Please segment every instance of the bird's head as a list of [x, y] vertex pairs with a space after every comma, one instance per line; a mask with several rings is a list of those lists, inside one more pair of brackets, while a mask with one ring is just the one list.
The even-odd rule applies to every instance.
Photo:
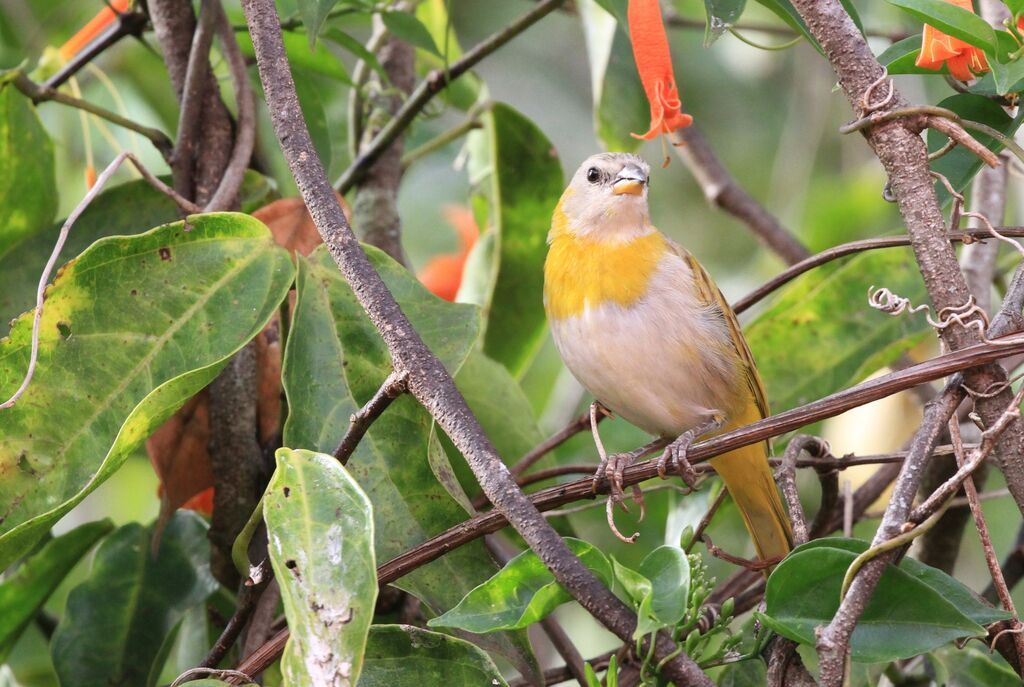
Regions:
[[577, 170], [562, 197], [556, 210], [552, 233], [569, 232], [578, 236], [625, 240], [640, 232], [647, 232], [649, 224], [648, 197], [650, 167], [640, 156], [624, 153], [600, 153], [587, 158]]

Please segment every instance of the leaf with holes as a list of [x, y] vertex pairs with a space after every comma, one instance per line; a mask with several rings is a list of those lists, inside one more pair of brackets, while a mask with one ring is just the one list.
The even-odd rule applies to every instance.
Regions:
[[187, 610], [202, 603], [218, 587], [209, 570], [209, 548], [206, 523], [194, 514], [180, 510], [168, 523], [156, 552], [152, 548], [152, 528], [135, 523], [124, 526], [108, 536], [97, 550], [89, 577], [70, 592], [65, 612], [53, 636], [51, 650], [54, 666], [62, 684], [80, 687], [108, 687], [112, 685], [153, 685], [166, 657], [167, 639]]
[[372, 622], [377, 589], [372, 506], [369, 499], [348, 472], [330, 455], [281, 447], [276, 454], [277, 467], [264, 496], [264, 516], [267, 527], [271, 562], [281, 589], [288, 624], [292, 631], [282, 659], [282, 669], [287, 685], [346, 685], [358, 682], [369, 627]]
[[[50, 289], [41, 322], [39, 362], [28, 390], [15, 406], [0, 414], [0, 571], [26, 552], [60, 518], [113, 473], [159, 424], [214, 378], [228, 358], [261, 330], [287, 293], [294, 273], [288, 252], [276, 246], [266, 226], [241, 213], [199, 215], [134, 236], [102, 239], [65, 266]], [[20, 384], [28, 365], [33, 315], [27, 313], [15, 321], [9, 338], [0, 341], [0, 397], [7, 399]]]
[[[285, 445], [332, 453], [346, 431], [349, 417], [374, 394], [393, 367], [386, 346], [327, 252], [322, 246], [307, 258], [299, 258], [296, 305], [285, 353], [283, 379], [289, 411], [283, 435]], [[373, 502], [377, 559], [384, 562], [467, 518], [467, 500], [436, 438], [431, 436], [432, 418], [413, 397], [399, 397], [372, 425], [349, 462], [349, 470]], [[479, 311], [471, 305], [449, 303], [430, 294], [407, 270], [376, 248], [364, 246], [372, 263], [426, 343], [453, 374], [459, 370], [479, 336]], [[495, 569], [480, 541], [458, 549], [397, 581], [396, 585], [412, 593], [437, 612], [448, 610]], [[489, 638], [502, 646], [502, 651], [516, 660], [516, 655], [529, 656], [522, 637]]]

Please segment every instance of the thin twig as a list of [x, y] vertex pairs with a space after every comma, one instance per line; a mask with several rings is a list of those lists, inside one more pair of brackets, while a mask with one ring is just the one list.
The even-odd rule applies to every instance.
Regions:
[[[791, 266], [733, 304], [733, 310], [739, 314], [750, 308], [770, 294], [799, 276], [817, 267], [843, 257], [871, 250], [911, 246], [911, 239], [906, 236], [893, 236], [860, 240], [841, 244], [825, 250], [801, 261]], [[991, 238], [992, 234], [986, 229], [978, 228], [947, 235], [948, 241], [968, 244]], [[1024, 227], [1015, 226], [1011, 227], [996, 227], [1001, 235], [1014, 237], [1024, 237]]]
[[34, 82], [22, 73], [18, 72], [11, 81], [17, 89], [32, 100], [34, 104], [47, 101], [54, 101], [89, 113], [106, 120], [114, 124], [142, 135], [150, 141], [166, 161], [170, 162], [172, 158], [173, 144], [170, 138], [160, 130], [142, 125], [107, 109], [79, 98], [74, 97], [57, 90], [43, 86]]
[[806, 435], [797, 435], [791, 439], [784, 453], [781, 467], [777, 473], [776, 479], [786, 502], [793, 531], [793, 542], [796, 547], [807, 542], [809, 538], [807, 521], [796, 486], [796, 473], [797, 459], [801, 453], [805, 452], [814, 457], [821, 458], [830, 454], [828, 444], [818, 437]]
[[225, 13], [219, 0], [212, 0], [217, 33], [221, 39], [231, 74], [235, 99], [238, 112], [237, 130], [231, 155], [221, 177], [216, 190], [205, 206], [204, 211], [209, 212], [233, 208], [238, 205], [238, 195], [251, 160], [255, 143], [256, 123], [254, 98], [246, 64], [235, 35], [231, 30]]
[[[1003, 606], [1013, 617], [1012, 627], [1016, 631], [1011, 634], [1017, 653], [1017, 664], [1024, 666], [1024, 635], [1020, 632], [1022, 625], [1011, 595], [1002, 573], [998, 558], [995, 552], [973, 478], [968, 474], [963, 486], [984, 552], [986, 563], [989, 569], [993, 585]], [[969, 463], [962, 442], [959, 421], [955, 418], [949, 422], [950, 437], [956, 450], [956, 460], [959, 467], [963, 468]], [[1019, 408], [1014, 409], [1019, 415]]]
[[29, 363], [25, 376], [21, 384], [11, 397], [0, 405], [0, 410], [12, 407], [28, 388], [38, 362], [40, 327], [47, 284], [69, 234], [71, 228], [85, 210], [102, 190], [121, 164], [126, 160], [130, 160], [143, 176], [153, 187], [173, 200], [185, 211], [193, 214], [201, 212], [200, 208], [178, 194], [172, 189], [154, 176], [130, 152], [122, 152], [109, 164], [97, 178], [96, 182], [66, 219], [61, 228], [53, 249], [38, 282], [31, 338], [31, 347]]
[[729, 491], [723, 485], [722, 489], [715, 499], [709, 506], [694, 530], [689, 542], [684, 550], [689, 554], [697, 541], [702, 541], [706, 530], [718, 510], [724, 502]]
[[51, 77], [44, 84], [45, 88], [57, 89], [100, 55], [123, 38], [127, 36], [140, 37], [148, 24], [148, 19], [144, 13], [139, 11], [117, 12], [117, 21], [105, 29], [86, 46], [72, 57]]
[[346, 464], [361, 440], [372, 424], [391, 404], [394, 400], [408, 391], [408, 373], [393, 371], [385, 380], [367, 403], [351, 415], [349, 427], [338, 446], [333, 455], [342, 465]]
[[401, 160], [402, 167], [407, 168], [421, 159], [441, 149], [472, 131], [482, 127], [480, 120], [480, 108], [475, 108], [460, 123], [426, 142], [418, 147], [404, 154]]
[[273, 576], [273, 572], [269, 562], [269, 558], [264, 558], [255, 574], [249, 579], [242, 583], [237, 599], [235, 611], [200, 667], [211, 668], [216, 667], [223, 659], [234, 644], [254, 611], [263, 593]]
[[185, 195], [193, 196], [192, 177], [202, 116], [202, 109], [207, 90], [207, 77], [212, 77], [209, 67], [209, 55], [213, 40], [217, 18], [215, 7], [219, 5], [219, 0], [201, 0], [198, 20], [192, 39], [180, 104], [176, 142], [171, 167], [176, 190]]
[[453, 81], [474, 67], [478, 63], [560, 6], [566, 0], [545, 0], [522, 16], [469, 50], [458, 60], [445, 69], [436, 69], [429, 73], [412, 92], [394, 116], [352, 162], [334, 184], [339, 193], [345, 194], [366, 170], [414, 120], [432, 98], [443, 90]]
[[[520, 475], [544, 456], [564, 443], [577, 434], [591, 430], [590, 416], [589, 412], [585, 412], [569, 422], [566, 426], [532, 449], [509, 468], [513, 475]], [[599, 423], [605, 419], [605, 414], [599, 414], [596, 419]]]

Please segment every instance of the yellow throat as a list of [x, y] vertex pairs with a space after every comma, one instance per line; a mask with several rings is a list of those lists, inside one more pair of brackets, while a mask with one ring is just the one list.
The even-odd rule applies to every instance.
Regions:
[[626, 307], [635, 303], [647, 292], [649, 283], [668, 246], [662, 234], [652, 228], [650, 233], [624, 240], [594, 236], [579, 236], [570, 229], [568, 218], [560, 206], [554, 212], [549, 240], [550, 245], [545, 264], [545, 305], [549, 318], [563, 319], [582, 314], [587, 308], [610, 302]]

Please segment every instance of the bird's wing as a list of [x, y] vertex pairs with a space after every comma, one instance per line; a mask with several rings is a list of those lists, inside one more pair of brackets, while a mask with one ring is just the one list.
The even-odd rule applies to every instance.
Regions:
[[728, 329], [733, 345], [744, 369], [744, 376], [751, 394], [763, 418], [768, 416], [769, 412], [765, 391], [752, 354], [743, 334], [737, 316], [711, 277], [695, 257], [680, 245], [668, 239], [669, 248], [684, 261], [691, 270], [699, 298], [703, 303], [720, 311]]

